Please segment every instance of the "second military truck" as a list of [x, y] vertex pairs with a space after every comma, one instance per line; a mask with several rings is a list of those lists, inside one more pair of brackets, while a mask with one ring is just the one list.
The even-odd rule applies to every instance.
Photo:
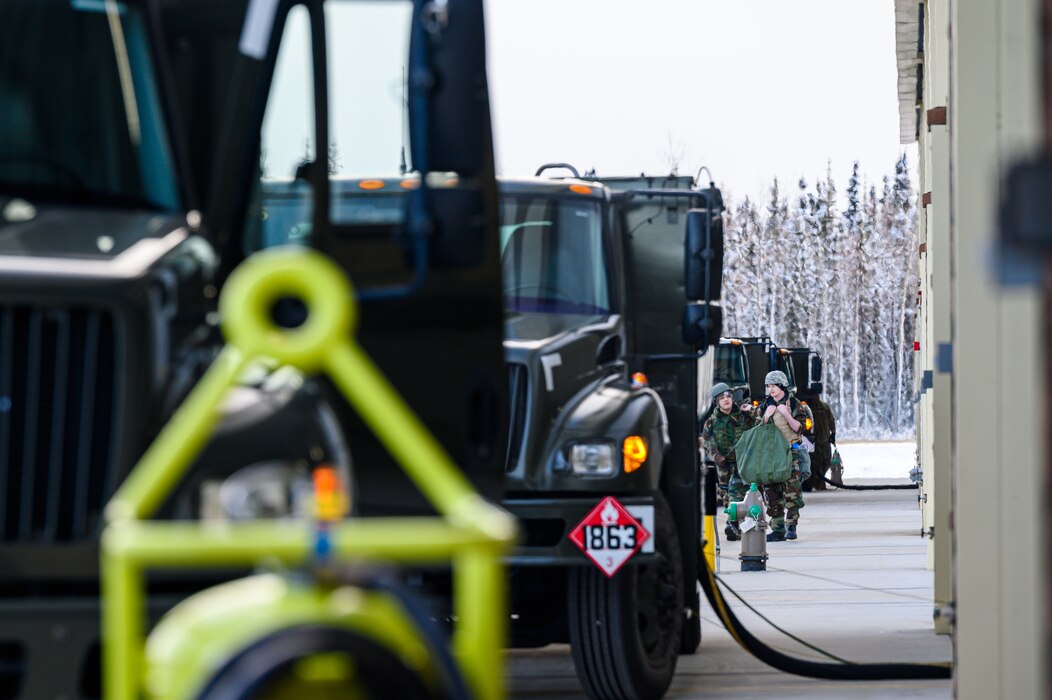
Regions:
[[511, 560], [513, 643], [526, 646], [568, 640], [581, 684], [592, 698], [658, 697], [669, 687], [679, 653], [692, 653], [700, 642], [699, 602], [695, 584], [701, 544], [700, 479], [696, 418], [700, 395], [707, 397], [712, 374], [712, 353], [703, 352], [719, 338], [719, 308], [708, 303], [718, 297], [722, 256], [719, 190], [697, 190], [688, 177], [644, 178], [504, 180], [501, 184], [501, 243], [511, 410], [503, 505], [520, 519], [526, 538]]
[[[670, 684], [679, 654], [694, 652], [700, 641], [699, 599], [696, 586], [702, 542], [701, 477], [697, 444], [699, 396], [708, 397], [715, 353], [705, 351], [719, 340], [720, 310], [717, 305], [722, 261], [721, 197], [716, 188], [696, 189], [690, 177], [586, 179], [571, 178], [500, 179], [500, 257], [505, 319], [504, 347], [508, 385], [507, 446], [503, 456], [502, 505], [521, 521], [522, 540], [510, 558], [511, 645], [528, 647], [568, 641], [582, 686], [592, 698], [660, 697]], [[349, 222], [397, 219], [415, 178], [339, 181], [336, 212]], [[290, 215], [277, 183], [262, 196], [269, 217], [276, 220]]]

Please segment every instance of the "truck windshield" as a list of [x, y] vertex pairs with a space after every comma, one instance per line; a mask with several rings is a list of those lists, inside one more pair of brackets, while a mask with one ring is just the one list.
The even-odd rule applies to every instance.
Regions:
[[[565, 317], [565, 329], [582, 324], [594, 317], [608, 315], [610, 311], [609, 292], [603, 248], [601, 210], [598, 202], [539, 196], [505, 196], [501, 200], [501, 240], [504, 305], [506, 312], [522, 314], [547, 314]], [[550, 324], [545, 324], [546, 332], [554, 330]]]
[[53, 201], [172, 210], [178, 207], [178, 189], [142, 13], [136, 4], [114, 0], [0, 0], [0, 193]]
[[785, 373], [788, 380], [789, 380], [790, 386], [795, 387], [797, 386], [795, 374], [789, 355], [778, 352], [775, 368]]
[[716, 347], [714, 374], [713, 379], [714, 383], [723, 382], [732, 387], [743, 385], [747, 383], [747, 378], [745, 370], [745, 363], [744, 352], [741, 346], [733, 344], [721, 344]]

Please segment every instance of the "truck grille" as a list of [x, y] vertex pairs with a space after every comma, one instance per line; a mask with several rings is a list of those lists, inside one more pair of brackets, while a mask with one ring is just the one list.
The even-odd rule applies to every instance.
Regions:
[[506, 472], [513, 471], [518, 464], [523, 444], [527, 413], [529, 388], [528, 371], [525, 365], [516, 363], [508, 363], [509, 399], [510, 406], [509, 415], [508, 450], [505, 465]]
[[83, 308], [66, 309], [0, 305], [0, 542], [69, 542], [95, 535], [103, 500], [114, 486], [116, 451], [114, 437], [114, 418], [117, 408], [116, 336], [113, 318], [105, 311]]

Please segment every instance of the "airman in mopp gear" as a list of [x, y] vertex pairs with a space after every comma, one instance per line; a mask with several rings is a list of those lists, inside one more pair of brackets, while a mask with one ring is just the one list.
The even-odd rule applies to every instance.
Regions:
[[828, 487], [822, 477], [826, 476], [831, 466], [832, 456], [832, 444], [835, 440], [835, 420], [831, 408], [817, 394], [807, 397], [806, 402], [812, 412], [814, 419], [814, 439], [815, 449], [811, 456], [811, 476], [804, 485], [817, 490], [824, 490]]
[[[738, 439], [752, 425], [752, 421], [735, 405], [732, 391], [729, 386], [723, 383], [718, 383], [713, 387], [711, 395], [715, 404], [702, 429], [702, 443], [707, 455], [715, 461], [723, 508], [727, 508], [731, 501], [741, 501], [745, 496], [746, 488], [738, 472], [735, 445]], [[738, 540], [742, 535], [737, 521], [728, 521], [724, 531], [728, 540]]]
[[800, 508], [804, 505], [801, 493], [801, 482], [800, 464], [801, 434], [809, 413], [799, 400], [789, 395], [789, 381], [782, 371], [772, 371], [765, 376], [768, 394], [767, 398], [756, 410], [754, 416], [757, 422], [773, 421], [792, 449], [792, 470], [790, 478], [786, 482], [765, 485], [764, 489], [767, 502], [767, 513], [771, 529], [767, 536], [768, 541], [796, 540]]

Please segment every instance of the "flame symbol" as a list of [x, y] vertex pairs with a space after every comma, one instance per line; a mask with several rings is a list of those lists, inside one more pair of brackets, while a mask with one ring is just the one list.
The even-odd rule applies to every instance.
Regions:
[[619, 512], [612, 502], [608, 500], [600, 515], [603, 525], [610, 525], [615, 524], [618, 522], [620, 514]]

